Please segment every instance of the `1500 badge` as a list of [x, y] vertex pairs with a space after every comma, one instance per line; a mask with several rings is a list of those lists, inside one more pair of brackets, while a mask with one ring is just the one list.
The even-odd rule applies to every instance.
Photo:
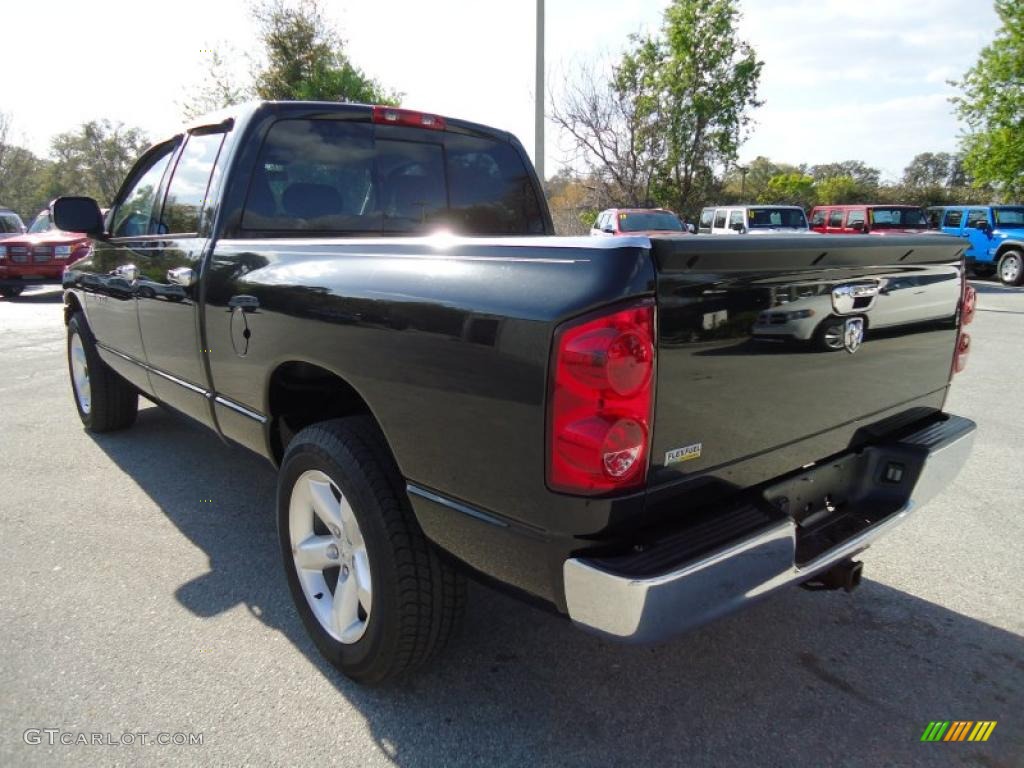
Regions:
[[690, 445], [671, 450], [666, 452], [664, 464], [666, 466], [700, 458], [702, 451], [702, 443], [695, 443]]

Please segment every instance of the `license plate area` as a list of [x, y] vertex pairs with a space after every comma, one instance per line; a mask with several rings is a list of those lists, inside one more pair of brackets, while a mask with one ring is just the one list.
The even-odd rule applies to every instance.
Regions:
[[904, 444], [869, 447], [821, 462], [764, 489], [764, 498], [778, 511], [789, 516], [796, 524], [796, 563], [803, 566], [894, 514], [906, 505], [921, 470], [926, 452]]

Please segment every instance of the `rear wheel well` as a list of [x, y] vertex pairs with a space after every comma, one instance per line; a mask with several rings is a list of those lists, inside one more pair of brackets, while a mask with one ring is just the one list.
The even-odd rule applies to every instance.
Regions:
[[1008, 251], [1016, 251], [1019, 253], [1024, 253], [1024, 247], [1020, 243], [1012, 242], [1003, 243], [997, 250], [992, 266], [995, 267], [999, 259]]
[[270, 446], [275, 462], [279, 464], [290, 441], [299, 431], [313, 424], [337, 418], [359, 414], [372, 415], [368, 405], [354, 388], [335, 373], [311, 363], [292, 361], [279, 366], [271, 375], [269, 392]]

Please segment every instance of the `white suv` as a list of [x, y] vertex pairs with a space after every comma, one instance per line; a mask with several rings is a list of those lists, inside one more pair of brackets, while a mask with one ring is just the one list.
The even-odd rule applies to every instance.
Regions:
[[803, 209], [797, 206], [780, 206], [776, 205], [746, 206], [733, 206], [707, 207], [702, 210], [698, 229], [698, 233], [719, 235], [726, 234], [780, 234], [811, 233]]

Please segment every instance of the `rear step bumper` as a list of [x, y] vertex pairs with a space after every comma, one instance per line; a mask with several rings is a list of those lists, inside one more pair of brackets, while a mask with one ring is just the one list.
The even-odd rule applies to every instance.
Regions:
[[570, 558], [563, 565], [566, 602], [570, 618], [582, 627], [623, 640], [647, 643], [683, 632], [738, 609], [786, 584], [803, 582], [856, 555], [944, 489], [955, 478], [971, 451], [976, 425], [968, 419], [954, 416], [893, 443], [864, 449], [857, 458], [868, 471], [876, 472], [863, 485], [879, 485], [879, 493], [869, 492], [866, 497], [878, 506], [878, 496], [887, 497], [877, 474], [894, 457], [917, 474], [912, 486], [887, 512], [862, 515], [865, 527], [805, 562], [798, 562], [799, 525], [791, 516], [778, 520], [761, 530], [657, 574], [636, 575], [643, 568], [630, 568], [621, 557], [613, 559], [615, 567], [596, 559]]

